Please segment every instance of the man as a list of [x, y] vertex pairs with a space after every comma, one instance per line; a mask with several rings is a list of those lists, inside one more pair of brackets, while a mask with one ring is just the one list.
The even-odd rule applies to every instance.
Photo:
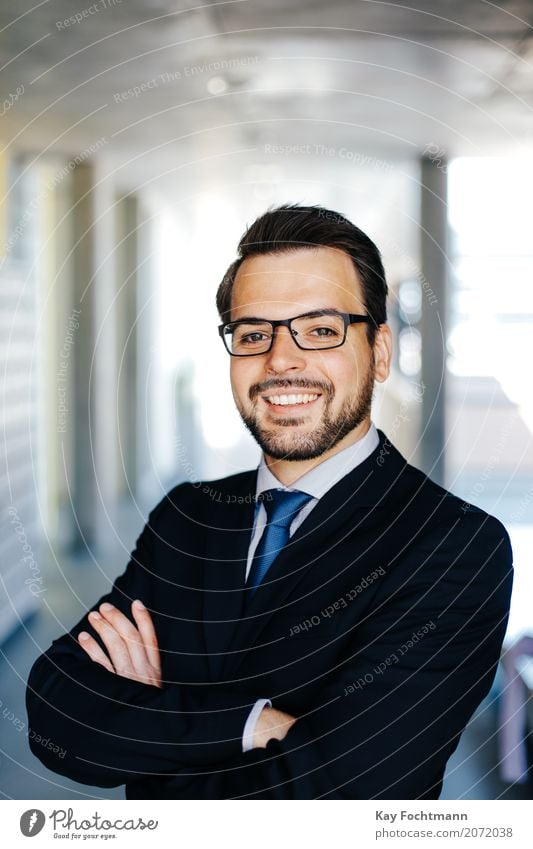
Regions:
[[446, 763], [473, 711], [491, 687], [505, 630], [511, 589], [511, 551], [506, 531], [496, 519], [450, 494], [407, 463], [369, 417], [373, 385], [388, 378], [392, 336], [386, 322], [386, 282], [379, 252], [368, 237], [342, 216], [319, 207], [283, 206], [260, 217], [241, 238], [238, 259], [229, 267], [216, 296], [222, 323], [219, 331], [230, 357], [231, 386], [239, 413], [264, 452], [259, 469], [214, 481], [181, 484], [170, 491], [151, 513], [126, 571], [93, 610], [36, 661], [29, 678], [27, 703], [31, 728], [67, 750], [62, 760], [34, 743], [31, 750], [50, 768], [88, 785], [113, 786], [125, 783], [127, 798], [438, 798]]

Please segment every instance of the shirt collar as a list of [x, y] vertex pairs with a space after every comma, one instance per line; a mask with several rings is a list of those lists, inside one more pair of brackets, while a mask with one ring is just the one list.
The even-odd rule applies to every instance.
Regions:
[[324, 461], [308, 472], [303, 475], [289, 487], [282, 484], [268, 468], [263, 455], [258, 468], [256, 488], [256, 499], [264, 491], [274, 488], [288, 490], [296, 489], [319, 499], [343, 477], [352, 471], [369, 456], [379, 446], [379, 437], [375, 424], [371, 422], [369, 430], [361, 439]]

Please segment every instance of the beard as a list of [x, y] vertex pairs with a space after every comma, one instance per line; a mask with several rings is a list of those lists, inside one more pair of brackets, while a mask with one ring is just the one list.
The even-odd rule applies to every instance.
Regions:
[[337, 415], [333, 415], [331, 408], [334, 395], [334, 391], [330, 384], [311, 382], [296, 378], [288, 380], [273, 380], [252, 386], [249, 393], [252, 399], [270, 389], [285, 389], [290, 391], [290, 387], [306, 389], [310, 392], [318, 391], [325, 397], [325, 406], [321, 419], [313, 431], [306, 433], [291, 433], [290, 429], [302, 424], [303, 418], [295, 416], [277, 419], [277, 428], [273, 430], [261, 424], [256, 413], [247, 413], [238, 406], [239, 412], [245, 425], [264, 453], [275, 459], [299, 461], [317, 458], [334, 447], [353, 430], [364, 421], [370, 412], [374, 385], [375, 367], [373, 357], [364, 381], [355, 397], [346, 399]]

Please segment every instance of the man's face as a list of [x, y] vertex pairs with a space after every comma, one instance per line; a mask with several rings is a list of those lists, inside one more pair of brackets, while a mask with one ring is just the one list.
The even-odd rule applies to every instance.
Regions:
[[[374, 379], [382, 381], [388, 376], [390, 357], [390, 331], [386, 325], [378, 331], [373, 350], [368, 344], [365, 324], [350, 325], [344, 346], [327, 350], [300, 350], [286, 327], [277, 327], [271, 352], [259, 355], [231, 358], [230, 376], [234, 399], [244, 422], [266, 455], [275, 459], [306, 460], [335, 453], [360, 438], [368, 429]], [[289, 318], [319, 309], [335, 309], [346, 313], [365, 314], [361, 284], [350, 257], [342, 251], [325, 246], [285, 253], [260, 255], [248, 258], [241, 265], [235, 279], [232, 296], [231, 321], [251, 317], [275, 320]]]

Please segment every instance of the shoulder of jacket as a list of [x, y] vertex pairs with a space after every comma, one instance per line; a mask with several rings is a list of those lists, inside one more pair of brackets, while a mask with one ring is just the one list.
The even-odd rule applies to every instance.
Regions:
[[255, 469], [217, 479], [198, 481], [183, 481], [168, 490], [159, 502], [154, 506], [149, 515], [150, 525], [168, 511], [182, 513], [193, 519], [193, 514], [202, 513], [206, 509], [211, 509], [220, 494], [232, 493], [236, 491], [243, 491], [255, 483], [256, 470]]
[[506, 547], [510, 547], [508, 532], [500, 520], [480, 507], [469, 502], [433, 481], [423, 472], [407, 462], [402, 470], [403, 485], [398, 488], [398, 496], [401, 500], [402, 506], [408, 500], [417, 514], [433, 517], [428, 521], [428, 531], [434, 531], [438, 527], [456, 527], [458, 535], [462, 537], [475, 537], [479, 540], [490, 541], [493, 545], [502, 544]]

